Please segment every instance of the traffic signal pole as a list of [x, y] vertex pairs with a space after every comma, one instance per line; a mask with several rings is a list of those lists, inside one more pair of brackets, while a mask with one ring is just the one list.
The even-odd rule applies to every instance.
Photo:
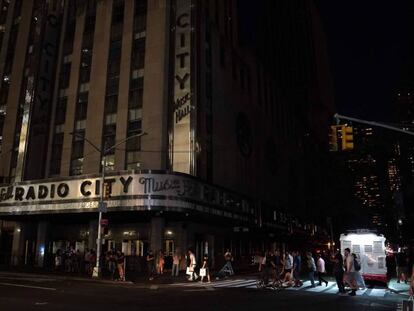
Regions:
[[[98, 222], [97, 239], [96, 241], [97, 245], [96, 260], [96, 264], [93, 270], [92, 277], [96, 278], [100, 278], [101, 276], [100, 259], [101, 255], [102, 243], [102, 230], [101, 226], [102, 218], [102, 213], [106, 212], [105, 199], [105, 171], [108, 152], [114, 149], [120, 145], [125, 143], [132, 138], [141, 137], [148, 134], [145, 132], [140, 132], [125, 139], [106, 149], [102, 149], [98, 147], [86, 138], [82, 136], [81, 137], [87, 142], [96, 150], [100, 153], [101, 157], [101, 166], [102, 164], [101, 173], [101, 177], [102, 181], [100, 195], [98, 210], [99, 211]], [[75, 136], [80, 136], [75, 131], [69, 134]]]
[[99, 209], [98, 207], [99, 212], [98, 221], [97, 243], [96, 264], [94, 268], [93, 267], [93, 272], [92, 277], [97, 278], [101, 277], [100, 263], [100, 259], [102, 244], [102, 228], [101, 224], [102, 218], [102, 213], [105, 209], [104, 202], [105, 180], [106, 157], [106, 155], [105, 151], [101, 153], [102, 176], [101, 174], [102, 181], [100, 194]]
[[352, 122], [370, 125], [370, 126], [379, 127], [394, 131], [400, 132], [409, 135], [414, 136], [414, 132], [412, 132], [403, 128], [400, 128], [377, 122], [354, 118], [346, 116], [340, 115], [336, 113], [334, 117], [337, 121], [338, 125], [340, 120], [352, 121]]

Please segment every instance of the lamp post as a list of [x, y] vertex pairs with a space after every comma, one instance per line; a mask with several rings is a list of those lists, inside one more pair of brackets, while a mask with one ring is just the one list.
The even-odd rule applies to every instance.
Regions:
[[148, 134], [145, 132], [141, 132], [137, 134], [131, 136], [103, 150], [98, 147], [84, 136], [80, 135], [75, 132], [71, 132], [70, 135], [80, 137], [84, 139], [88, 143], [96, 150], [100, 153], [101, 157], [101, 180], [102, 178], [101, 187], [99, 205], [98, 227], [97, 238], [97, 242], [96, 265], [93, 270], [93, 277], [99, 278], [101, 274], [100, 266], [101, 246], [101, 236], [102, 232], [101, 227], [102, 214], [105, 209], [104, 199], [105, 183], [106, 154], [113, 149], [122, 144], [133, 138], [140, 137]]

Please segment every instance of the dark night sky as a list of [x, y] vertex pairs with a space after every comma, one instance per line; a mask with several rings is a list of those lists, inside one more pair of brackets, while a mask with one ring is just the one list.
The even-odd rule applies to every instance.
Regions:
[[[413, 44], [414, 40], [414, 16], [413, 12], [414, 0], [377, 1], [373, 0], [349, 0], [345, 1], [329, 0], [314, 0], [319, 8], [327, 39], [332, 74], [335, 86], [335, 95], [337, 111], [343, 114], [378, 121], [391, 119], [393, 96], [401, 83], [402, 77], [407, 70], [409, 62], [413, 62], [414, 54]], [[411, 75], [414, 82], [414, 71]]]

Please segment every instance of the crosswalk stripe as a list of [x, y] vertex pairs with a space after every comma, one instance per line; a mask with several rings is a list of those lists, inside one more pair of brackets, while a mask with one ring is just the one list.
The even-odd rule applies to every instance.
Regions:
[[294, 290], [299, 291], [297, 290], [302, 290], [307, 287], [311, 286], [311, 282], [309, 281], [305, 281], [301, 287], [290, 287], [285, 289], [290, 290]]
[[215, 283], [214, 287], [230, 287], [234, 285], [240, 284], [246, 281], [247, 280], [234, 280], [236, 281], [232, 281], [222, 282], [218, 284], [219, 283]]
[[191, 283], [190, 281], [187, 283], [178, 283], [170, 284], [171, 286], [184, 287], [194, 287], [205, 286], [200, 283], [196, 281], [192, 281]]
[[357, 296], [361, 296], [365, 294], [364, 293], [368, 290], [366, 288], [364, 289], [358, 290], [356, 293]]
[[246, 281], [240, 284], [233, 286], [231, 287], [246, 287], [251, 285], [255, 285], [256, 287], [256, 280], [248, 280], [250, 281]]
[[325, 291], [324, 292], [324, 293], [335, 294], [339, 291], [337, 285], [336, 287], [336, 283], [334, 286], [332, 286]]
[[[193, 282], [188, 282], [169, 284], [171, 286], [182, 287], [188, 289], [192, 288], [197, 289], [213, 290], [216, 288], [236, 288], [257, 289], [257, 279], [249, 278], [251, 279], [230, 279], [222, 280], [210, 283], [201, 283], [197, 281]], [[327, 287], [325, 286], [317, 286], [313, 288], [310, 287], [311, 285], [310, 281], [305, 281], [301, 287], [289, 287], [284, 290], [294, 290], [299, 291], [320, 293], [329, 294], [335, 294], [339, 291], [335, 282], [329, 282]], [[368, 289], [364, 288], [366, 289], [361, 289], [356, 292], [357, 296], [384, 297], [388, 294], [387, 289], [383, 288], [378, 288]]]
[[324, 292], [329, 286], [329, 288], [335, 284], [333, 283], [328, 283], [328, 287], [321, 285], [323, 286], [317, 286], [313, 288], [306, 289], [307, 291], [314, 292]]
[[386, 289], [375, 289], [375, 288], [371, 290], [367, 295], [371, 297], [384, 297], [386, 293], [385, 290]]

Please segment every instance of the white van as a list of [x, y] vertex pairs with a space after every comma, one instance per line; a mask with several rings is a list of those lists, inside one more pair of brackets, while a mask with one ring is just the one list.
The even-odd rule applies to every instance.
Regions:
[[356, 254], [360, 260], [361, 266], [360, 272], [364, 278], [364, 280], [372, 280], [387, 283], [386, 253], [385, 246], [385, 237], [374, 233], [364, 232], [357, 232], [355, 233], [341, 234], [340, 239], [340, 250], [343, 255], [345, 248], [349, 248], [351, 252]]

